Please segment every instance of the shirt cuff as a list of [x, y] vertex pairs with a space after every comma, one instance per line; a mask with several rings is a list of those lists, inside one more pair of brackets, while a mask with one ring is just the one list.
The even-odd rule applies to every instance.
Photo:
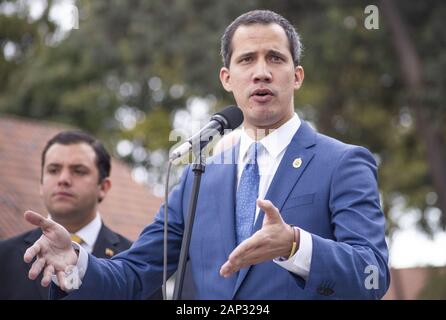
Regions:
[[306, 281], [310, 272], [312, 252], [312, 238], [310, 233], [300, 228], [299, 227], [300, 235], [300, 239], [299, 248], [295, 254], [290, 258], [284, 261], [277, 258], [272, 260], [277, 264], [287, 270], [300, 276]]
[[[76, 242], [72, 242], [73, 249], [79, 252], [77, 262], [75, 266], [71, 266], [67, 267], [66, 274], [66, 292], [70, 292], [79, 288], [85, 275], [88, 264], [88, 254], [85, 249]], [[56, 285], [60, 287], [58, 281], [57, 276], [52, 274], [52, 280]]]

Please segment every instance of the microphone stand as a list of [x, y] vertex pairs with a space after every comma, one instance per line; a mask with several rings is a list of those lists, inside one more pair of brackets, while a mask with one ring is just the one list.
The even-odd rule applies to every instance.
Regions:
[[180, 300], [182, 294], [186, 264], [188, 256], [193, 225], [194, 221], [197, 202], [201, 180], [201, 176], [205, 170], [205, 158], [200, 147], [200, 143], [198, 143], [193, 145], [193, 154], [196, 155], [192, 166], [192, 170], [194, 173], [193, 185], [189, 203], [188, 214], [186, 219], [181, 248], [173, 295], [173, 300]]

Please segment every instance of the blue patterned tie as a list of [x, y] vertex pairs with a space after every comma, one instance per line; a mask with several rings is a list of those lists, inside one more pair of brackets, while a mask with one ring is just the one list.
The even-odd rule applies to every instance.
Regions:
[[248, 161], [247, 162], [242, 173], [239, 184], [236, 197], [236, 222], [237, 244], [239, 244], [251, 235], [256, 209], [256, 199], [258, 198], [259, 180], [260, 180], [259, 171], [257, 160], [257, 154], [261, 145], [262, 144], [258, 143], [252, 143], [248, 151], [247, 156]]

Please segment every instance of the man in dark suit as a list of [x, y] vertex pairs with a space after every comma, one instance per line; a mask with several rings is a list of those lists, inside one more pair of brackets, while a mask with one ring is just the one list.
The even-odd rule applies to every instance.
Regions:
[[[62, 224], [71, 234], [72, 240], [77, 242], [88, 252], [99, 258], [109, 258], [129, 248], [132, 244], [128, 239], [113, 231], [103, 224], [98, 211], [98, 204], [103, 200], [111, 186], [111, 182], [109, 176], [111, 168], [110, 156], [102, 144], [89, 135], [79, 131], [68, 131], [59, 133], [49, 141], [42, 152], [40, 192], [44, 203], [52, 220]], [[27, 276], [30, 266], [22, 260], [26, 249], [42, 236], [42, 232], [39, 228], [0, 242], [0, 299], [48, 299], [48, 289], [41, 286], [39, 282], [29, 280]], [[150, 298], [159, 300], [162, 296], [160, 290]]]
[[[36, 229], [6, 240], [0, 241], [0, 258], [2, 262], [0, 265], [0, 299], [23, 300], [33, 300], [48, 299], [48, 289], [40, 285], [41, 276], [38, 282], [29, 280], [27, 276], [30, 266], [23, 261], [23, 255], [27, 248], [40, 238], [42, 234], [41, 229]], [[127, 239], [111, 230], [102, 223], [92, 254], [99, 258], [110, 258], [111, 256], [127, 249], [131, 246], [131, 242]]]

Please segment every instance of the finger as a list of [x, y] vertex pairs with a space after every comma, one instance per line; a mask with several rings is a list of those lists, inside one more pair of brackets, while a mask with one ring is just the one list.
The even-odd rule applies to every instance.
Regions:
[[230, 255], [227, 261], [223, 265], [220, 270], [220, 275], [226, 278], [232, 274], [238, 271], [242, 268], [255, 264], [257, 260], [253, 259], [256, 255], [256, 251], [258, 247], [256, 240], [254, 238], [255, 234], [253, 237], [249, 238], [241, 243]]
[[220, 275], [226, 278], [227, 278], [233, 274], [235, 269], [231, 262], [230, 261], [226, 261], [222, 266], [220, 269]]
[[51, 282], [52, 276], [54, 273], [54, 267], [51, 265], [47, 265], [47, 267], [45, 268], [43, 277], [41, 281], [41, 285], [44, 287], [47, 287], [50, 283]]
[[238, 252], [233, 256], [228, 259], [228, 260], [231, 264], [232, 268], [236, 272], [241, 269], [249, 266], [258, 262], [258, 257], [262, 254], [253, 247], [243, 252]]
[[54, 221], [44, 217], [41, 215], [35, 212], [29, 210], [25, 212], [24, 216], [26, 220], [30, 223], [43, 229], [47, 229], [51, 227], [51, 226], [55, 224]]
[[229, 256], [228, 260], [232, 261], [232, 263], [237, 264], [238, 260], [242, 260], [245, 258], [253, 251], [258, 247], [255, 237], [255, 234], [249, 238], [245, 240], [238, 246], [233, 250]]
[[241, 269], [258, 263], [263, 261], [260, 255], [258, 254], [254, 254], [248, 258], [243, 260], [236, 263], [230, 260], [226, 261], [222, 266], [220, 269], [220, 275], [226, 278], [237, 272]]
[[260, 209], [264, 211], [267, 218], [272, 221], [277, 221], [281, 220], [281, 216], [279, 211], [278, 208], [273, 205], [271, 201], [267, 200], [259, 199], [257, 199], [257, 204]]
[[274, 206], [270, 200], [258, 199], [257, 200], [257, 204], [259, 207], [261, 209], [266, 212], [277, 212], [278, 214], [278, 209]]
[[40, 274], [44, 267], [46, 262], [45, 259], [41, 258], [38, 258], [33, 264], [30, 270], [28, 275], [31, 280], [35, 280], [39, 274]]
[[33, 259], [33, 258], [37, 256], [41, 249], [39, 242], [36, 242], [36, 243], [26, 250], [24, 256], [24, 260], [26, 263], [30, 263]]
[[243, 248], [243, 244], [248, 240], [245, 240], [245, 241], [233, 250], [229, 256], [227, 261], [223, 264], [220, 270], [220, 275], [226, 278], [230, 276], [239, 270], [239, 261], [241, 256], [242, 258], [244, 252]]
[[56, 275], [57, 275], [57, 279], [59, 284], [60, 289], [64, 291], [66, 291], [65, 281], [66, 277], [65, 276], [65, 272], [63, 271], [58, 271]]

